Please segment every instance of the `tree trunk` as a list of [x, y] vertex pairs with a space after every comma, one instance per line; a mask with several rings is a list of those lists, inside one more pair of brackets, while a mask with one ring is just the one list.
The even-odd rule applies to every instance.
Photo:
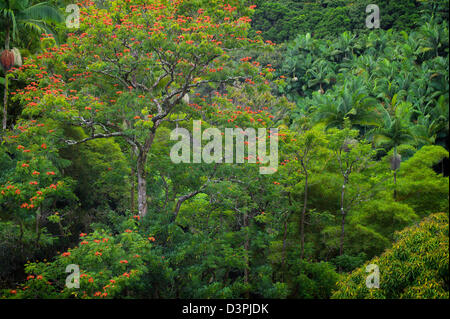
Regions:
[[130, 178], [131, 178], [130, 203], [130, 208], [132, 213], [136, 212], [135, 211], [135, 178], [136, 172], [134, 167], [131, 168], [131, 173]]
[[[7, 109], [8, 89], [8, 79], [7, 72], [5, 72], [5, 86], [4, 91], [3, 110], [3, 115], [2, 126], [3, 130], [6, 130], [7, 122]], [[9, 24], [6, 29], [5, 44], [5, 50], [9, 50], [10, 35]]]
[[304, 257], [304, 252], [305, 236], [304, 231], [305, 217], [307, 208], [308, 188], [308, 175], [306, 172], [305, 176], [304, 195], [304, 203], [301, 218], [300, 228], [301, 242], [301, 259], [305, 258]]
[[9, 50], [10, 40], [10, 29], [9, 25], [7, 25], [6, 30], [5, 45], [5, 50]]
[[146, 159], [146, 155], [139, 154], [138, 158], [137, 159], [137, 177], [138, 181], [137, 185], [138, 191], [138, 208], [139, 216], [142, 218], [146, 216], [147, 212], [147, 203], [146, 176], [145, 169]]
[[5, 86], [4, 91], [3, 108], [3, 112], [2, 129], [5, 130], [6, 130], [7, 124], [7, 109], [8, 91], [8, 78], [6, 74], [5, 77]]
[[[394, 191], [393, 193], [394, 201], [396, 201], [397, 193], [397, 167], [395, 167], [394, 172]], [[398, 158], [397, 157], [397, 145], [395, 145], [394, 148], [394, 159]]]
[[41, 212], [41, 208], [40, 206], [37, 210], [36, 217], [35, 232], [36, 230], [36, 241], [35, 243], [36, 247], [39, 246], [40, 234], [41, 236], [40, 230], [40, 226]]
[[[249, 264], [249, 249], [250, 243], [248, 231], [250, 230], [246, 229], [246, 233], [245, 237], [244, 248], [246, 252], [247, 258], [246, 267], [244, 271], [244, 283], [247, 284], [248, 284], [249, 278], [249, 270], [248, 272]], [[248, 222], [248, 214], [246, 211], [244, 214], [244, 227], [247, 228], [248, 228], [249, 223]], [[249, 299], [249, 290], [246, 290], [245, 295], [246, 298]]]
[[396, 201], [397, 195], [397, 170], [394, 170], [394, 191], [393, 193], [394, 201]]
[[140, 148], [136, 149], [138, 153], [137, 158], [136, 170], [137, 176], [138, 205], [138, 212], [140, 217], [143, 218], [147, 215], [147, 207], [148, 209], [147, 200], [147, 190], [146, 175], [145, 168], [148, 154], [152, 146], [155, 135], [156, 130], [160, 123], [156, 122], [151, 133], [146, 139], [144, 145]]
[[24, 251], [24, 244], [23, 240], [24, 232], [24, 227], [22, 219], [19, 219], [20, 232], [19, 239], [21, 249], [21, 253], [23, 257]]
[[340, 256], [344, 255], [343, 254], [344, 239], [345, 231], [345, 221], [346, 213], [344, 207], [344, 203], [345, 189], [347, 182], [347, 178], [345, 178], [344, 183], [342, 186], [341, 195], [341, 214], [342, 218], [341, 227], [340, 249]]
[[286, 249], [287, 233], [288, 219], [286, 219], [286, 221], [284, 223], [284, 231], [283, 238], [282, 255], [282, 260], [281, 264], [282, 274], [284, 274], [285, 263], [286, 255]]

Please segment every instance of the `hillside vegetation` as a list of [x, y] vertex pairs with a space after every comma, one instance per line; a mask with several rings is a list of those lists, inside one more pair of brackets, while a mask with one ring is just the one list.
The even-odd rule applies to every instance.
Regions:
[[[380, 1], [381, 29], [368, 29], [364, 26], [366, 1], [281, 1], [207, 0], [164, 1], [148, 0], [80, 1], [80, 28], [69, 28], [64, 22], [66, 1], [0, 1], [0, 41], [5, 43], [0, 80], [3, 122], [0, 139], [0, 298], [448, 298], [448, 214], [449, 206], [448, 150], [449, 124], [449, 76], [448, 1]], [[205, 161], [212, 149], [203, 149], [201, 160], [190, 154], [180, 164], [179, 140], [170, 138], [175, 132], [188, 132], [189, 153], [195, 151], [192, 138], [211, 127], [219, 130], [217, 139], [222, 139], [227, 129], [260, 129], [258, 140], [244, 139], [239, 130], [230, 146], [244, 145], [244, 162], [220, 163], [231, 151], [214, 149], [217, 161]], [[366, 287], [366, 265], [377, 264], [380, 274], [380, 289]], [[257, 144], [273, 156], [269, 164], [261, 154], [251, 154], [250, 147]], [[79, 289], [65, 283], [77, 269]], [[278, 141], [276, 151], [268, 147]]]

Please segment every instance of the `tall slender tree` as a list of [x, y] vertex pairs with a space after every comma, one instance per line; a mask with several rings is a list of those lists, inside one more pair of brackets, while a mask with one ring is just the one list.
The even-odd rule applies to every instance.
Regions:
[[380, 145], [385, 145], [394, 149], [394, 153], [391, 162], [391, 166], [394, 176], [394, 200], [396, 196], [397, 172], [400, 166], [401, 157], [400, 156], [397, 149], [399, 145], [414, 141], [414, 136], [410, 128], [411, 108], [409, 103], [405, 102], [401, 102], [397, 103], [395, 94], [392, 100], [392, 108], [393, 114], [390, 114], [388, 110], [384, 110], [384, 126], [374, 129], [374, 142]]

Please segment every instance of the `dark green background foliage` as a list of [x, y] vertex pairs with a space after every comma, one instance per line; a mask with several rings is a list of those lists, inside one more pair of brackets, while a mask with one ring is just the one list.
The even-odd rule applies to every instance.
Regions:
[[[301, 0], [281, 0], [273, 1], [261, 0], [254, 3], [258, 5], [252, 23], [254, 30], [262, 31], [264, 37], [278, 43], [293, 39], [298, 34], [312, 33], [315, 37], [332, 38], [347, 30], [359, 34], [368, 32], [365, 25], [366, 15], [365, 11], [367, 5], [375, 2], [367, 0], [348, 1], [344, 0], [317, 0], [313, 1]], [[382, 0], [375, 3], [380, 8], [380, 27], [386, 30], [392, 28], [399, 31], [407, 31], [419, 26], [426, 21], [425, 17], [432, 14], [441, 21], [448, 20], [448, 0], [440, 1], [430, 1], [402, 0], [398, 1]]]

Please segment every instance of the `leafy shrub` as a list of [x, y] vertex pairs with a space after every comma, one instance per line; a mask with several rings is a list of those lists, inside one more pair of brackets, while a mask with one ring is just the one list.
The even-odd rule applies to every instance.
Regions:
[[[448, 214], [441, 213], [431, 215], [425, 219], [418, 225], [406, 229], [399, 233], [397, 242], [382, 255], [368, 262], [362, 267], [347, 276], [338, 283], [338, 288], [331, 298], [338, 299], [366, 299], [392, 299], [396, 298], [421, 299], [449, 298], [449, 237]], [[370, 289], [366, 287], [366, 279], [368, 275], [365, 269], [368, 264], [374, 264], [379, 267], [380, 275], [380, 289]]]
[[293, 276], [293, 290], [297, 292], [297, 298], [306, 299], [328, 299], [335, 288], [336, 283], [340, 276], [335, 272], [334, 266], [326, 262], [319, 262], [317, 263], [300, 260], [299, 262], [291, 266], [290, 272]]
[[[27, 281], [15, 289], [3, 291], [3, 297], [18, 298], [91, 298], [138, 297], [148, 296], [147, 291], [151, 291], [153, 285], [147, 284], [143, 292], [140, 281], [144, 274], [150, 273], [157, 269], [161, 269], [164, 262], [162, 258], [152, 254], [152, 243], [155, 239], [150, 236], [146, 238], [138, 233], [135, 221], [130, 220], [123, 225], [129, 227], [122, 232], [114, 236], [101, 229], [96, 230], [88, 235], [81, 232], [79, 245], [59, 255], [51, 262], [30, 262], [25, 265], [25, 270], [28, 275]], [[69, 275], [66, 271], [66, 267], [71, 264], [78, 265], [80, 270], [79, 288], [67, 288], [66, 279]]]

